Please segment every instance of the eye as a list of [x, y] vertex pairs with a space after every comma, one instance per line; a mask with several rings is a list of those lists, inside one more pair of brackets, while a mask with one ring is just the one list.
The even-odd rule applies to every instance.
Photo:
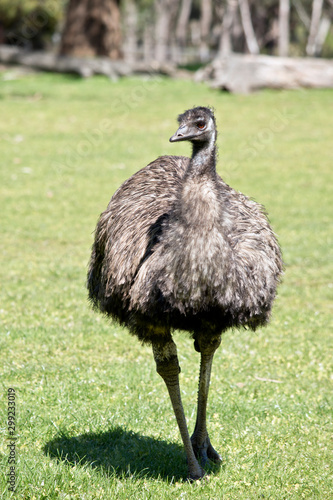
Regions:
[[198, 129], [202, 130], [206, 127], [206, 123], [203, 121], [198, 121], [197, 124], [196, 123]]

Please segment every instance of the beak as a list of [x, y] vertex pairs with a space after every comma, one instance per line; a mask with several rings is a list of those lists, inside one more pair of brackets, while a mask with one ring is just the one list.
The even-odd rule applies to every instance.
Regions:
[[191, 135], [189, 135], [188, 126], [186, 125], [181, 125], [176, 132], [169, 140], [171, 142], [176, 142], [190, 139], [192, 137], [192, 133]]

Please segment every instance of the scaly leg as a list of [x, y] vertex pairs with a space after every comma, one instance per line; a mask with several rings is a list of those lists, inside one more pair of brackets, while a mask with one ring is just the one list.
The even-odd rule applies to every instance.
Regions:
[[164, 380], [167, 387], [172, 404], [184, 446], [187, 458], [189, 477], [192, 481], [203, 477], [204, 473], [195, 456], [193, 450], [190, 437], [188, 431], [182, 404], [179, 383], [179, 375], [180, 369], [178, 361], [176, 345], [170, 337], [165, 343], [153, 343], [153, 350], [157, 371]]
[[197, 416], [195, 428], [191, 440], [193, 449], [196, 456], [200, 463], [203, 465], [209, 460], [219, 464], [222, 460], [221, 457], [211, 444], [207, 430], [206, 423], [206, 412], [209, 388], [212, 364], [214, 354], [221, 342], [221, 335], [210, 338], [206, 338], [202, 336], [196, 338], [195, 343], [196, 350], [201, 353], [201, 358], [198, 394]]

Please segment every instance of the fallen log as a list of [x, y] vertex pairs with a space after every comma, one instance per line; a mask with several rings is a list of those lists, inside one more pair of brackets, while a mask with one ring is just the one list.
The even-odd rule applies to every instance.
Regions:
[[[196, 72], [194, 79], [199, 82], [207, 82], [212, 88], [224, 90], [236, 93], [249, 93], [263, 88], [284, 89], [294, 89], [303, 87], [312, 88], [333, 88], [333, 60], [310, 58], [284, 58], [271, 56], [255, 55], [232, 54], [229, 56], [215, 59], [208, 65]], [[155, 61], [150, 63], [139, 61], [130, 63], [123, 60], [111, 60], [105, 57], [87, 58], [60, 56], [54, 53], [40, 51], [32, 52], [17, 47], [6, 45], [0, 45], [0, 63], [11, 65], [18, 65], [44, 71], [78, 74], [83, 77], [88, 77], [98, 74], [104, 75], [115, 81], [119, 77], [141, 74], [151, 75], [160, 74], [172, 77], [189, 78], [189, 72], [177, 69], [175, 65], [168, 63], [161, 64]]]
[[229, 57], [217, 58], [205, 67], [197, 71], [194, 79], [199, 82], [207, 81], [212, 88], [224, 90], [236, 93], [248, 93], [265, 88], [280, 89], [315, 88], [333, 88], [333, 60], [310, 58], [292, 58], [258, 55], [231, 54]]
[[77, 74], [83, 77], [89, 77], [97, 74], [104, 75], [112, 79], [116, 79], [123, 76], [128, 76], [136, 74], [161, 74], [170, 76], [174, 76], [178, 73], [175, 66], [171, 64], [160, 64], [154, 61], [149, 64], [141, 61], [130, 63], [123, 60], [112, 60], [105, 57], [91, 58], [60, 56], [55, 53], [40, 51], [31, 52], [17, 47], [6, 45], [0, 45], [0, 62], [9, 65], [18, 65], [44, 71], [64, 73], [72, 73]]

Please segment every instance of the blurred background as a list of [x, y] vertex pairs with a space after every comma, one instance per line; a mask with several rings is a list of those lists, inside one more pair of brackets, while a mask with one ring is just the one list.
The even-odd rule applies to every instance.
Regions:
[[261, 2], [254, 0], [58, 0], [0, 0], [0, 44], [7, 44], [30, 50], [47, 49], [64, 55], [87, 56], [105, 56], [112, 59], [123, 59], [129, 62], [147, 61], [168, 62], [186, 66], [201, 65], [220, 55], [226, 55], [232, 52], [243, 53], [301, 57], [306, 56], [333, 57], [333, 0], [265, 0]]

